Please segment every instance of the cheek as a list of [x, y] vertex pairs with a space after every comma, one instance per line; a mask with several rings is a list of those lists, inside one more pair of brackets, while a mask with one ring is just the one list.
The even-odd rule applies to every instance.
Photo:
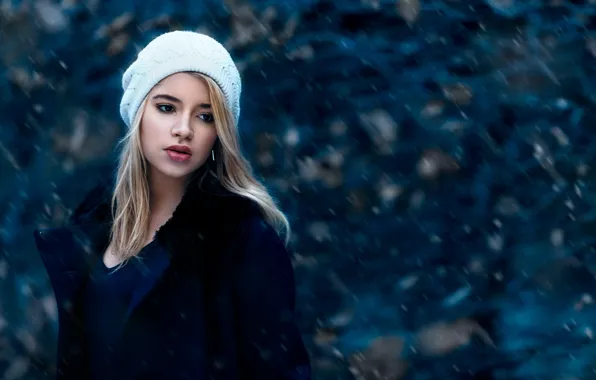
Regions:
[[149, 118], [143, 118], [140, 127], [140, 137], [141, 145], [144, 151], [150, 150], [153, 145], [160, 140], [158, 127], [154, 121]]
[[194, 137], [195, 143], [196, 143], [195, 148], [197, 151], [201, 152], [201, 156], [211, 156], [211, 151], [217, 138], [217, 134], [214, 128], [212, 129], [203, 129], [198, 131]]
[[150, 145], [149, 143], [151, 140], [151, 135], [150, 137], [151, 132], [146, 124], [147, 123], [141, 123], [140, 129], [139, 134], [140, 132], [140, 142], [142, 150], [145, 154], [150, 149]]

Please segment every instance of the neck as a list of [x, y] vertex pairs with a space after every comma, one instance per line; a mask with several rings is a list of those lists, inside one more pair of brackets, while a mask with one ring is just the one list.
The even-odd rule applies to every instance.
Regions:
[[187, 183], [187, 178], [175, 178], [167, 177], [160, 173], [155, 173], [153, 171], [149, 177], [150, 199], [150, 208], [151, 212], [149, 229], [153, 231], [168, 220], [181, 200], [184, 194]]

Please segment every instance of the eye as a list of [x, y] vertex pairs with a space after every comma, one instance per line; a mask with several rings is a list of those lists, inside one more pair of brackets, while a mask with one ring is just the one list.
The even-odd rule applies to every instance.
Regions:
[[174, 111], [176, 109], [170, 104], [161, 104], [156, 106], [158, 108], [160, 112], [165, 113], [170, 113]]
[[214, 118], [212, 114], [206, 113], [208, 114], [202, 114], [198, 115], [201, 119], [207, 123], [212, 123], [214, 122]]

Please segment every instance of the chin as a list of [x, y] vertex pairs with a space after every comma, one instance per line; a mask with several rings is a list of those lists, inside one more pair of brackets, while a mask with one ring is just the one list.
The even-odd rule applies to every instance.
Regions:
[[171, 170], [169, 171], [160, 171], [164, 176], [169, 178], [176, 179], [181, 179], [186, 177], [192, 173], [192, 171], [186, 171], [188, 170], [183, 171], [177, 170], [178, 171]]
[[186, 165], [178, 167], [167, 165], [153, 165], [153, 171], [160, 173], [164, 177], [175, 179], [181, 179], [186, 177], [190, 175], [198, 169], [197, 165]]

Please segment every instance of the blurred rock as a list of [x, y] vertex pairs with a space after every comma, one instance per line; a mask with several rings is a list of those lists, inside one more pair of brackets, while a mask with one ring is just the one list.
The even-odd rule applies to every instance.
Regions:
[[443, 87], [443, 93], [446, 99], [450, 101], [459, 106], [463, 106], [468, 105], [471, 101], [473, 95], [472, 90], [470, 87], [462, 83], [459, 83], [451, 85], [447, 85]]
[[362, 124], [370, 138], [382, 154], [388, 155], [394, 153], [394, 145], [398, 138], [399, 129], [397, 124], [386, 110], [376, 109], [366, 114], [361, 114], [360, 117]]
[[49, 0], [37, 0], [34, 4], [36, 15], [40, 21], [41, 27], [48, 33], [53, 33], [61, 31], [68, 27], [69, 20], [64, 13], [61, 6]]
[[397, 9], [400, 16], [409, 24], [413, 24], [419, 16], [421, 8], [421, 0], [397, 0]]
[[450, 323], [442, 322], [431, 325], [419, 332], [416, 338], [416, 349], [425, 355], [433, 356], [440, 355], [444, 355], [470, 343], [474, 335], [479, 336], [485, 343], [494, 345], [493, 341], [484, 330], [476, 322], [466, 319], [462, 319]]
[[370, 346], [363, 352], [354, 354], [349, 359], [352, 372], [357, 379], [372, 379], [395, 380], [403, 379], [407, 371], [407, 362], [401, 358], [404, 344], [403, 339], [399, 337], [388, 336], [386, 337], [380, 337], [372, 342]]
[[418, 172], [421, 177], [427, 179], [435, 179], [439, 177], [439, 175], [453, 173], [459, 169], [459, 165], [454, 158], [438, 149], [428, 149], [423, 152], [417, 166]]

